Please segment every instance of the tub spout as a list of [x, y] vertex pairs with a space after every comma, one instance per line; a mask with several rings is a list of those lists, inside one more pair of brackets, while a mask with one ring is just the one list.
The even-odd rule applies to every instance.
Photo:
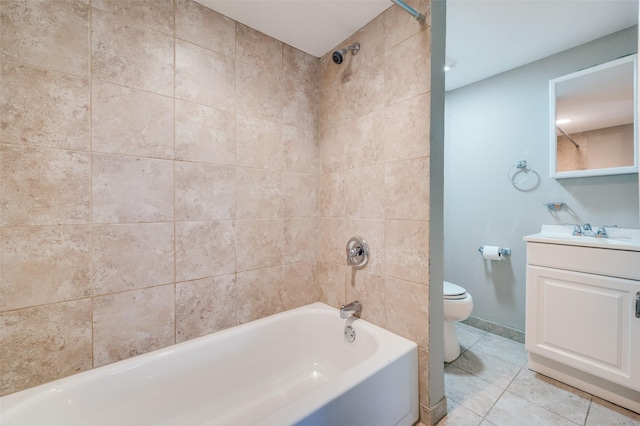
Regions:
[[360, 316], [362, 310], [362, 306], [359, 301], [355, 301], [346, 305], [342, 305], [340, 311], [340, 317], [343, 319], [349, 318], [351, 316], [361, 317]]

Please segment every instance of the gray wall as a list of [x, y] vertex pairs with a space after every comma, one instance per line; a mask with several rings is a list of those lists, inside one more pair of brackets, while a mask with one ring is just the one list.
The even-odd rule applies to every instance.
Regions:
[[[594, 225], [611, 224], [632, 228], [640, 227], [637, 175], [630, 175], [554, 180], [549, 178], [548, 159], [548, 81], [553, 78], [637, 52], [637, 26], [447, 93], [445, 98], [444, 279], [464, 286], [474, 298], [473, 316], [524, 331], [525, 319], [525, 281], [526, 247], [522, 236], [538, 232], [542, 224], [589, 223]], [[518, 160], [525, 160], [536, 175], [525, 184], [514, 186], [507, 176], [508, 170]], [[480, 245], [495, 245], [512, 248], [512, 255], [501, 262], [485, 261], [477, 250]], [[568, 210], [555, 213], [549, 212], [543, 202], [560, 201], [568, 204]]]

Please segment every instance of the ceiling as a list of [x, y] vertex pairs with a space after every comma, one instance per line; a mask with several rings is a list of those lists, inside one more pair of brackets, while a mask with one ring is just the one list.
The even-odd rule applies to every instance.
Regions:
[[446, 90], [452, 90], [563, 51], [637, 24], [638, 20], [638, 0], [566, 0], [562, 1], [542, 0], [447, 0], [447, 38], [446, 55], [457, 63], [446, 75]]
[[[447, 38], [446, 55], [457, 63], [446, 75], [446, 90], [452, 90], [593, 40], [636, 24], [638, 20], [638, 0], [447, 0]], [[321, 57], [392, 5], [391, 0], [195, 0], [200, 3], [229, 17], [316, 57]]]
[[322, 57], [393, 4], [390, 0], [195, 0], [199, 3], [237, 21], [316, 57]]

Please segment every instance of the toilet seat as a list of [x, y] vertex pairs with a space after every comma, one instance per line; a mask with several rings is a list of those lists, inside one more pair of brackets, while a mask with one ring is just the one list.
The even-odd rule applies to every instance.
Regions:
[[462, 287], [452, 283], [443, 280], [443, 293], [444, 299], [452, 300], [456, 300], [465, 299], [467, 296], [466, 290]]

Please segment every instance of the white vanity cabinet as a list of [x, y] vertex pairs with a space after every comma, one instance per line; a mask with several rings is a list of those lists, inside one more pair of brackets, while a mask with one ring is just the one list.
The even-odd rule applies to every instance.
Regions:
[[615, 245], [615, 241], [598, 241], [594, 238], [580, 237], [547, 241], [540, 233], [526, 238], [527, 244], [526, 337], [526, 348], [529, 353], [529, 368], [604, 398], [640, 413], [640, 318], [635, 317], [640, 295], [640, 248]]

